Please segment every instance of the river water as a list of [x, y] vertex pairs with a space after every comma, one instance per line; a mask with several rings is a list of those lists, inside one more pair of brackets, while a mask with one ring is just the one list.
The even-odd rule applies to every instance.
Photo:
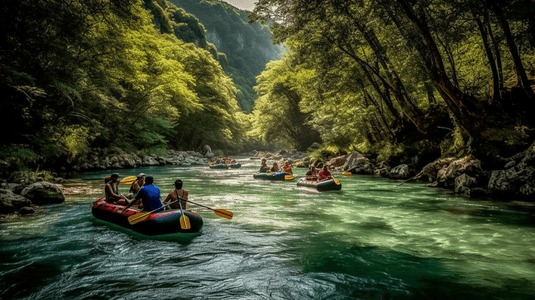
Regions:
[[[242, 158], [242, 168], [230, 170], [212, 170], [205, 166], [180, 167], [170, 166], [82, 173], [80, 178], [69, 179], [66, 186], [89, 189], [94, 192], [68, 196], [65, 203], [43, 207], [44, 211], [33, 216], [4, 220], [0, 225], [0, 299], [341, 299], [533, 299], [535, 295], [535, 209], [526, 203], [473, 200], [452, 195], [446, 191], [426, 187], [426, 183], [407, 183], [401, 186], [397, 181], [368, 176], [337, 177], [342, 184], [342, 190], [320, 193], [296, 186], [297, 178], [286, 183], [256, 180], [252, 178], [259, 161]], [[235, 213], [232, 220], [220, 218], [211, 210], [188, 204], [188, 208], [196, 211], [204, 217], [203, 233], [163, 240], [135, 236], [97, 220], [91, 214], [91, 203], [103, 195], [103, 177], [116, 171], [124, 177], [143, 173], [154, 175], [163, 196], [173, 190], [172, 183], [178, 178], [183, 180], [191, 200], [209, 207], [226, 209]], [[303, 176], [306, 169], [294, 169], [296, 177]], [[121, 191], [126, 192], [128, 188], [122, 185]]]

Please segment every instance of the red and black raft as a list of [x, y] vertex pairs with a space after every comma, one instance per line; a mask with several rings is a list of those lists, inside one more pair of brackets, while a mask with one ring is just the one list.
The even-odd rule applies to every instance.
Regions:
[[[95, 218], [118, 225], [125, 228], [147, 236], [155, 236], [180, 233], [192, 233], [201, 232], [203, 225], [203, 219], [199, 214], [185, 210], [184, 213], [190, 220], [191, 228], [187, 229], [182, 229], [180, 225], [180, 220], [181, 214], [180, 210], [160, 211], [152, 213], [144, 220], [133, 225], [129, 223], [128, 218], [137, 213], [144, 213], [136, 209], [130, 208], [124, 211], [125, 206], [107, 203], [104, 197], [94, 202], [92, 209], [92, 213]], [[124, 212], [121, 213], [117, 212], [120, 210]]]

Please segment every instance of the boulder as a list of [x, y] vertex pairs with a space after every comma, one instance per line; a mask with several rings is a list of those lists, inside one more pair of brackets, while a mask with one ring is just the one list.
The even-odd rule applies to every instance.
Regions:
[[65, 201], [65, 197], [62, 191], [54, 184], [44, 181], [41, 182], [33, 183], [22, 190], [21, 195], [26, 198], [30, 199], [33, 204], [40, 205], [62, 203]]
[[15, 193], [9, 189], [0, 189], [0, 214], [6, 214], [15, 212], [20, 209], [31, 205], [32, 201], [22, 196]]
[[142, 162], [143, 166], [157, 166], [161, 164], [154, 158], [155, 157], [150, 156], [147, 156], [143, 158]]
[[348, 155], [345, 155], [341, 156], [335, 157], [329, 160], [326, 164], [332, 169], [339, 168], [345, 165], [349, 156]]
[[437, 175], [438, 186], [453, 188], [455, 185], [455, 179], [463, 174], [466, 174], [472, 177], [480, 177], [484, 172], [481, 167], [481, 163], [478, 159], [465, 158], [454, 160], [447, 165], [445, 164], [440, 165], [441, 169], [438, 170]]
[[208, 157], [208, 155], [212, 155], [213, 158], [214, 155], [210, 146], [208, 145], [206, 145], [204, 146], [202, 151], [203, 151], [204, 156]]
[[370, 175], [374, 174], [375, 167], [368, 158], [365, 157], [361, 154], [357, 153], [353, 153], [348, 156], [345, 163], [342, 167], [342, 170], [351, 172], [353, 174], [357, 174]]
[[393, 168], [388, 172], [386, 177], [394, 179], [406, 179], [410, 178], [412, 173], [410, 168], [408, 164], [403, 164]]
[[471, 191], [471, 187], [476, 187], [477, 183], [477, 179], [475, 177], [471, 177], [466, 174], [463, 174], [455, 178], [454, 192], [468, 196], [469, 196]]
[[493, 196], [513, 198], [517, 197], [535, 201], [535, 143], [527, 151], [523, 152], [523, 156], [519, 157], [519, 162], [516, 164], [506, 164], [513, 167], [503, 170], [496, 170], [492, 171], [488, 184], [488, 189], [492, 194]]

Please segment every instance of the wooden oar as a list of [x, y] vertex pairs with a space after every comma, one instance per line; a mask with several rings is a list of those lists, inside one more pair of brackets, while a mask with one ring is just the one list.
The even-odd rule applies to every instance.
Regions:
[[188, 217], [184, 214], [181, 204], [181, 201], [179, 197], [178, 196], [178, 192], [175, 188], [175, 193], [176, 193], [179, 205], [181, 213], [180, 221], [180, 225], [182, 229], [190, 229], [191, 227], [190, 221]]
[[138, 178], [135, 176], [130, 176], [123, 178], [121, 181], [122, 184], [131, 184]]
[[128, 218], [129, 223], [132, 225], [133, 225], [142, 221], [143, 221], [148, 218], [149, 215], [156, 211], [160, 210], [164, 207], [179, 201], [180, 200], [177, 200], [166, 204], [159, 208], [146, 213], [139, 214], [135, 214], [129, 217]]
[[207, 208], [215, 212], [215, 214], [221, 217], [228, 219], [232, 219], [233, 217], [233, 212], [223, 209], [215, 209], [199, 204], [194, 202], [190, 200], [179, 198], [180, 200], [184, 200], [186, 201], [202, 207]]

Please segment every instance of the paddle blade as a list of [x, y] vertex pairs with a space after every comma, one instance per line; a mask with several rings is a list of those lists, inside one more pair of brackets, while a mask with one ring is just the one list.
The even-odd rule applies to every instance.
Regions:
[[286, 175], [284, 176], [285, 180], [293, 180], [294, 178], [294, 176], [292, 175]]
[[336, 185], [340, 185], [340, 182], [336, 179], [334, 179], [334, 182]]
[[129, 217], [128, 218], [129, 223], [132, 225], [133, 225], [140, 222], [144, 221], [151, 213], [152, 212], [146, 212], [148, 213], [139, 214], [135, 214]]
[[186, 230], [191, 228], [190, 220], [189, 219], [186, 215], [182, 214], [180, 218], [180, 225], [182, 229], [186, 229]]
[[121, 181], [122, 184], [131, 184], [138, 178], [135, 176], [130, 176], [123, 178]]
[[233, 212], [223, 209], [215, 209], [214, 211], [216, 215], [217, 215], [224, 218], [228, 219], [232, 219], [233, 217]]
[[352, 176], [352, 173], [350, 172], [343, 172], [342, 175], [345, 176]]

